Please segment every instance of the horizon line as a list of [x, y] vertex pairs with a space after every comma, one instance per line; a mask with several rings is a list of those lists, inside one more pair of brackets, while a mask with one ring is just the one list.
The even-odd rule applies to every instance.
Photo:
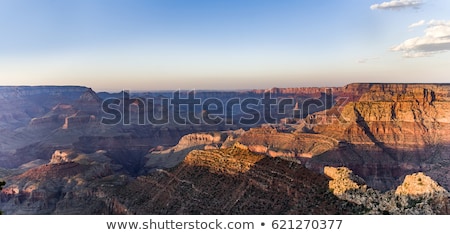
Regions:
[[73, 84], [61, 85], [4, 85], [0, 84], [0, 88], [16, 88], [23, 87], [21, 88], [44, 87], [59, 87], [57, 88], [66, 87], [73, 87], [84, 88], [98, 91], [95, 92], [119, 93], [125, 91], [140, 93], [141, 92], [163, 92], [186, 91], [213, 92], [219, 91], [232, 92], [258, 91], [265, 90], [279, 89], [300, 88], [340, 88], [348, 86], [357, 84], [362, 85], [370, 85], [389, 84], [412, 85], [450, 85], [450, 83], [418, 82], [353, 82], [340, 86], [291, 86], [283, 87], [275, 86], [268, 88], [225, 88], [227, 89], [206, 88], [198, 89], [194, 88], [188, 89], [184, 88], [166, 89], [100, 89], [98, 90], [93, 88], [89, 86], [83, 85], [75, 85]]

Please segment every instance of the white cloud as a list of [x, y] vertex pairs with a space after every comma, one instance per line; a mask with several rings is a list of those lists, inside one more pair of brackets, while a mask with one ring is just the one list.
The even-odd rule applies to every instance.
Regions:
[[370, 6], [370, 9], [374, 10], [379, 9], [399, 9], [411, 7], [415, 8], [419, 8], [423, 3], [422, 0], [393, 0], [389, 2], [385, 2], [378, 4], [374, 4]]
[[422, 36], [409, 39], [398, 45], [391, 48], [392, 51], [403, 52], [403, 56], [412, 58], [419, 57], [430, 56], [434, 54], [439, 53], [450, 51], [450, 21], [436, 20], [432, 20], [427, 23], [427, 27], [424, 32], [425, 34]]
[[420, 20], [422, 21], [419, 21], [410, 25], [408, 28], [413, 28], [425, 25], [426, 21], [424, 20]]

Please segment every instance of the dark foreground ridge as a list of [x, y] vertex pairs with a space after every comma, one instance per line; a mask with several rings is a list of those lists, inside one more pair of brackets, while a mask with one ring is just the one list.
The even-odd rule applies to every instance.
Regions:
[[[229, 149], [219, 150], [200, 150], [192, 151], [181, 164], [172, 169], [157, 171], [148, 176], [142, 177], [115, 192], [121, 202], [128, 207], [128, 213], [145, 214], [151, 213], [160, 214], [355, 214], [362, 213], [364, 208], [340, 199], [333, 195], [328, 188], [328, 178], [321, 174], [313, 172], [296, 163], [277, 158], [272, 158], [252, 153], [246, 149], [235, 147]], [[134, 195], [131, 199], [128, 195]]]

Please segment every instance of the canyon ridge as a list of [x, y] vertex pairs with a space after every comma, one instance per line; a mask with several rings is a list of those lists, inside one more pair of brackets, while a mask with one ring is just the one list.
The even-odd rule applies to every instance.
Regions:
[[[450, 214], [450, 176], [450, 84], [408, 84], [356, 83], [342, 87], [319, 88], [275, 88], [263, 90], [234, 91], [122, 92], [117, 93], [97, 92], [83, 86], [70, 86], [0, 87], [0, 181], [6, 182], [0, 194], [0, 210], [5, 214]], [[189, 102], [176, 108], [170, 105], [174, 99], [189, 100], [190, 95], [195, 96], [195, 105]], [[120, 122], [105, 124], [105, 120], [112, 120], [118, 111], [122, 116]], [[157, 124], [151, 121], [164, 119], [166, 113], [167, 121]], [[196, 120], [200, 121], [180, 123], [179, 119]]]

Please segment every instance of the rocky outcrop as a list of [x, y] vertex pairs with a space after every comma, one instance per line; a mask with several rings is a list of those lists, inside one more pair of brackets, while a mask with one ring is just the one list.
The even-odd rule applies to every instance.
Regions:
[[73, 150], [69, 150], [71, 149], [67, 150], [56, 150], [52, 155], [50, 160], [50, 164], [57, 164], [61, 163], [72, 162], [74, 157], [76, 156], [76, 155]]
[[442, 187], [437, 184], [433, 179], [426, 175], [422, 172], [418, 172], [411, 175], [407, 175], [401, 185], [396, 188], [395, 193], [397, 195], [409, 195], [414, 196], [427, 195], [440, 194], [442, 193], [449, 196], [447, 191]]
[[352, 171], [345, 167], [340, 167], [336, 168], [332, 167], [324, 167], [324, 174], [331, 178], [329, 185], [330, 190], [336, 195], [340, 196], [344, 194], [348, 191], [353, 190], [365, 189], [365, 181], [361, 178], [353, 173]]
[[5, 100], [10, 99], [15, 99], [28, 97], [45, 96], [50, 96], [66, 98], [73, 99], [77, 99], [81, 94], [85, 92], [87, 88], [82, 86], [0, 86], [0, 100], [3, 99]]
[[176, 146], [170, 148], [158, 150], [153, 150], [146, 155], [146, 159], [145, 167], [147, 172], [157, 169], [171, 168], [182, 162], [188, 153], [194, 150], [209, 149], [217, 149], [221, 147], [224, 142], [228, 137], [234, 133], [233, 131], [226, 131], [222, 132], [196, 133], [186, 135], [182, 137]]
[[276, 128], [266, 127], [261, 128], [253, 128], [237, 137], [236, 141], [249, 147], [249, 150], [257, 153], [261, 153], [273, 157], [278, 157], [282, 156], [287, 157], [309, 158], [313, 156], [318, 155], [338, 146], [338, 142], [336, 139], [321, 135], [305, 133], [287, 133], [279, 132]]
[[214, 133], [195, 133], [186, 135], [181, 138], [176, 147], [177, 148], [186, 148], [201, 145], [205, 146], [206, 145], [219, 145], [224, 141], [227, 134], [225, 133], [216, 132]]
[[342, 167], [336, 168], [327, 166], [324, 170], [325, 174], [331, 178], [329, 185], [330, 190], [339, 198], [365, 207], [367, 211], [364, 213], [371, 214], [450, 214], [448, 208], [449, 198], [450, 194], [433, 180], [421, 172], [406, 176], [402, 184], [398, 186], [396, 190], [391, 190], [384, 193], [373, 189], [364, 184], [364, 181], [359, 176], [355, 175], [348, 168]]
[[53, 127], [60, 126], [62, 122], [58, 117], [59, 116], [46, 116], [42, 117], [36, 118], [31, 119], [29, 125], [30, 127], [43, 128], [49, 128]]
[[47, 113], [45, 115], [37, 117], [31, 119], [29, 125], [27, 126], [34, 128], [46, 128], [48, 129], [60, 127], [66, 118], [69, 116], [76, 115], [77, 111], [72, 105], [68, 104], [57, 104]]
[[75, 114], [65, 118], [64, 125], [63, 123], [62, 129], [76, 128], [81, 126], [85, 126], [89, 124], [90, 123], [95, 123], [96, 119], [96, 117], [95, 115], [91, 115], [85, 114], [81, 112], [78, 112]]

